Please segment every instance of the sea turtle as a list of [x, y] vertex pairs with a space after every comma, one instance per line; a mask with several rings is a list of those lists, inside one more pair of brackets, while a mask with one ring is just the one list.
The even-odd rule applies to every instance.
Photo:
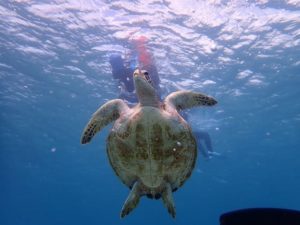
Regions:
[[191, 128], [177, 111], [201, 105], [210, 106], [214, 105], [218, 102], [213, 98], [200, 93], [189, 91], [180, 91], [174, 92], [167, 96], [163, 102], [160, 102], [147, 71], [136, 69], [133, 75], [136, 92], [139, 102], [135, 107], [129, 107], [122, 99], [116, 99], [109, 101], [103, 105], [95, 112], [83, 131], [81, 142], [83, 144], [90, 142], [94, 135], [111, 122], [115, 121], [112, 129], [107, 139], [107, 152], [110, 163], [116, 174], [120, 178], [123, 183], [131, 189], [129, 196], [125, 202], [121, 212], [121, 218], [130, 213], [137, 205], [141, 196], [145, 195], [150, 198], [161, 199], [168, 210], [172, 217], [175, 217], [175, 205], [173, 199], [172, 192], [176, 191], [190, 176], [194, 167], [197, 155], [197, 148], [195, 139], [192, 134]]

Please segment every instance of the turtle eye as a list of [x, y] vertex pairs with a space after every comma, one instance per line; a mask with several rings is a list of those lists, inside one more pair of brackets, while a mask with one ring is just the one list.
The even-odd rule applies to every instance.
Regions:
[[151, 79], [148, 72], [145, 72], [143, 73], [147, 81], [151, 83]]

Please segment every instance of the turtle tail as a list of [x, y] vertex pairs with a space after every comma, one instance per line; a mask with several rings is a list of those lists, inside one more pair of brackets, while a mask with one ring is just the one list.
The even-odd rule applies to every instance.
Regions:
[[[130, 193], [125, 202], [122, 208], [120, 217], [123, 218], [127, 215], [138, 205], [141, 195], [140, 183], [137, 181], [136, 181], [133, 186]], [[176, 214], [174, 201], [173, 198], [171, 186], [169, 183], [166, 183], [164, 190], [161, 194], [161, 197], [163, 202], [165, 206], [168, 210], [169, 213], [174, 219]]]

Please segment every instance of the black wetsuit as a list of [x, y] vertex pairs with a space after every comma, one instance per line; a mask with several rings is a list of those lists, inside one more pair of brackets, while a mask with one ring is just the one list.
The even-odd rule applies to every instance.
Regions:
[[116, 70], [113, 69], [112, 72], [113, 78], [119, 80], [119, 83], [123, 83], [125, 85], [126, 91], [131, 92], [135, 91], [134, 90], [133, 74], [134, 70], [130, 68], [123, 67]]

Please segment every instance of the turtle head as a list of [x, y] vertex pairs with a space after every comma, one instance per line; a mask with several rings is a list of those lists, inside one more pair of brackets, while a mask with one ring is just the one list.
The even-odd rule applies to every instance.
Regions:
[[146, 70], [136, 69], [133, 74], [135, 88], [139, 101], [142, 106], [157, 106], [159, 105], [159, 101], [157, 95], [156, 90], [153, 85], [153, 83], [149, 74]]
[[152, 81], [148, 72], [149, 71], [138, 69], [136, 69], [133, 74], [135, 83], [137, 84], [135, 85], [151, 86], [154, 90], [153, 84], [152, 86]]

